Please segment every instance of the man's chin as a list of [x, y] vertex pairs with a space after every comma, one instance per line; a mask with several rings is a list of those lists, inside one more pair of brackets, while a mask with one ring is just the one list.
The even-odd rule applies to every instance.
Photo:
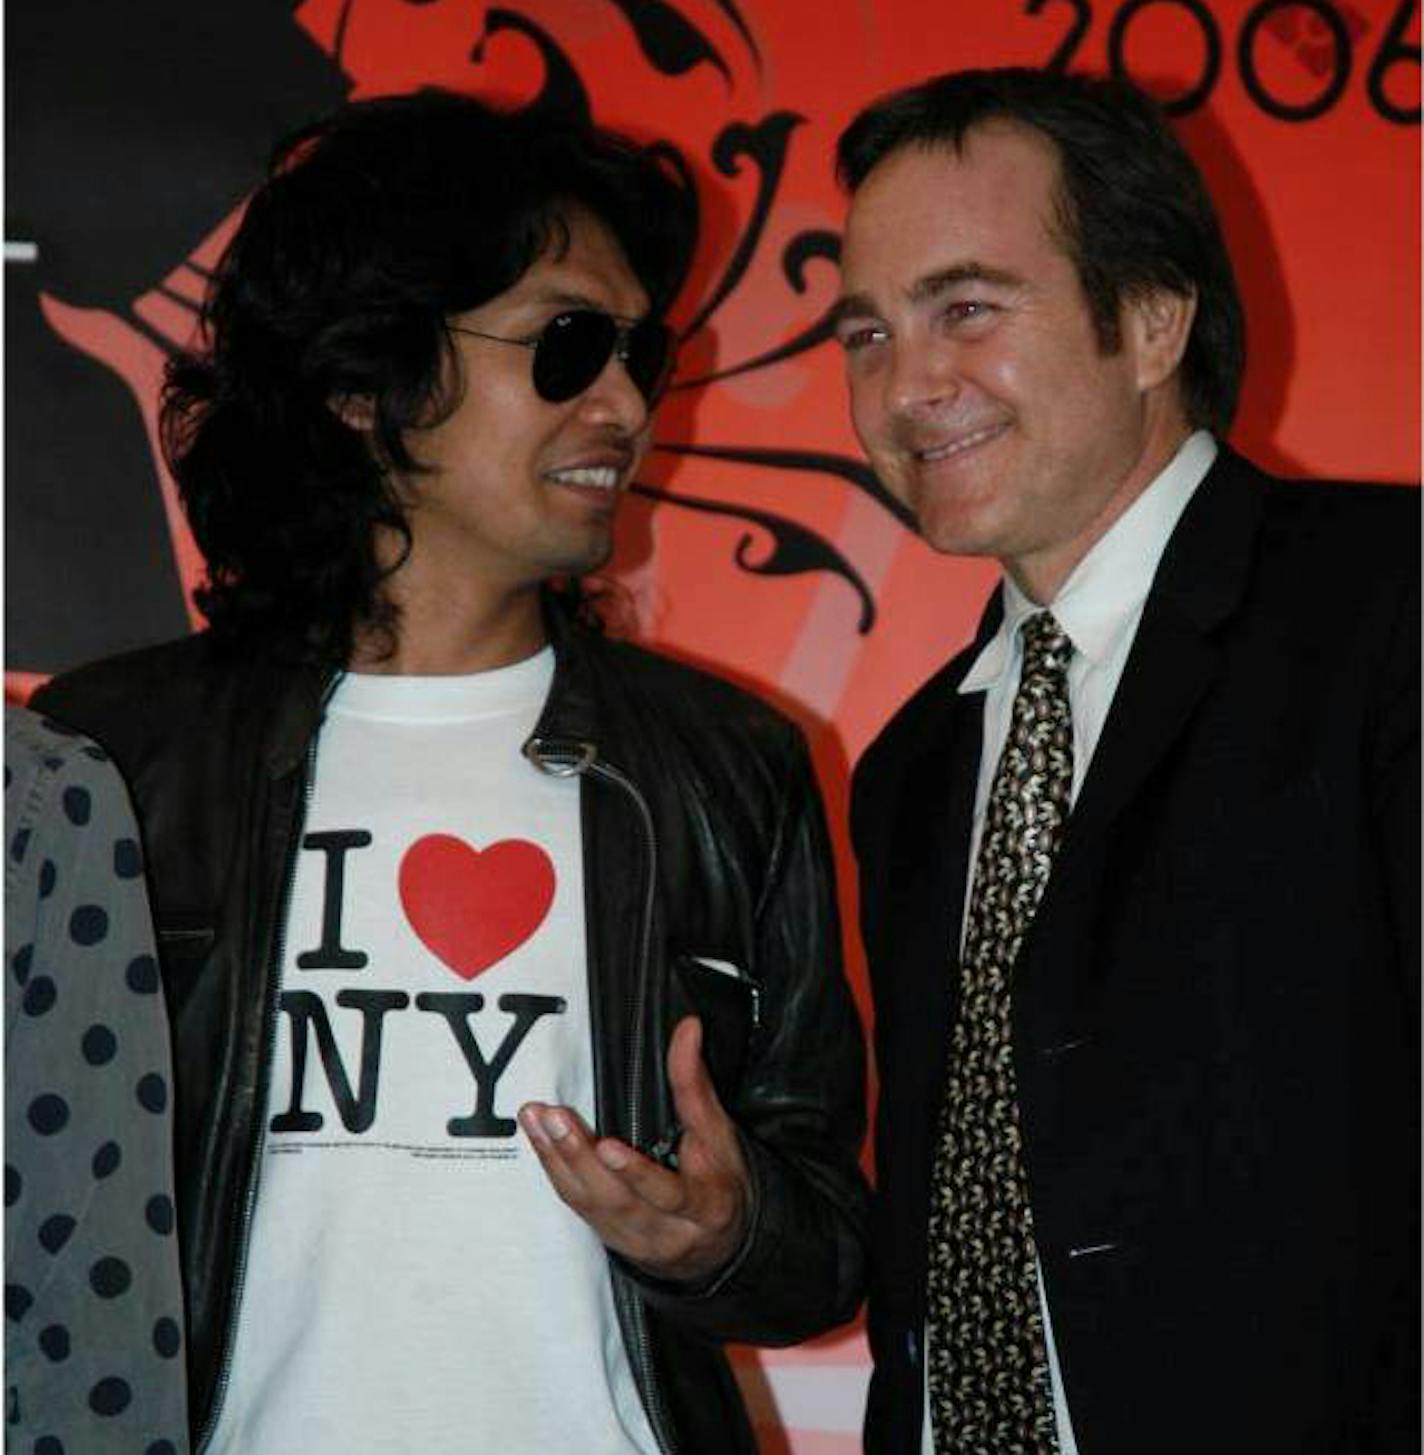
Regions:
[[613, 557], [613, 536], [610, 530], [599, 534], [597, 539], [585, 540], [559, 554], [551, 565], [548, 575], [567, 578], [583, 577], [601, 571]]
[[941, 554], [973, 557], [998, 555], [998, 542], [991, 522], [985, 518], [982, 510], [974, 508], [962, 500], [949, 500], [942, 496], [919, 500], [915, 512], [918, 534], [932, 549]]

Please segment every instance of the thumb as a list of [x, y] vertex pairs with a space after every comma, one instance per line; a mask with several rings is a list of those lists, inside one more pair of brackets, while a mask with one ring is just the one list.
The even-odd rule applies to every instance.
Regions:
[[698, 1132], [704, 1135], [727, 1121], [702, 1056], [702, 1026], [698, 1017], [690, 1016], [679, 1021], [670, 1039], [667, 1057], [667, 1073], [676, 1115], [685, 1132]]

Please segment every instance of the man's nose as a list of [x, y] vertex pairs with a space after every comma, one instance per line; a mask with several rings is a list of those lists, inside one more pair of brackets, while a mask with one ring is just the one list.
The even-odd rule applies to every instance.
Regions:
[[637, 434], [649, 423], [651, 410], [641, 391], [631, 377], [624, 363], [615, 350], [598, 376], [585, 392], [580, 402], [580, 413], [593, 424], [613, 425], [630, 435]]
[[955, 344], [946, 340], [912, 336], [897, 339], [891, 353], [885, 382], [887, 410], [896, 417], [913, 418], [933, 412], [940, 406], [955, 399], [962, 385], [959, 354]]

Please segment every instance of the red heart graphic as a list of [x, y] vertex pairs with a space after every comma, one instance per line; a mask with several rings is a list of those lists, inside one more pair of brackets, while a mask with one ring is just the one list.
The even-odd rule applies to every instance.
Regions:
[[468, 981], [501, 960], [534, 934], [548, 913], [555, 890], [555, 870], [547, 853], [539, 845], [523, 840], [502, 840], [479, 851], [454, 835], [435, 834], [418, 839], [404, 854], [399, 869], [399, 893], [407, 919], [423, 943], [459, 976]]

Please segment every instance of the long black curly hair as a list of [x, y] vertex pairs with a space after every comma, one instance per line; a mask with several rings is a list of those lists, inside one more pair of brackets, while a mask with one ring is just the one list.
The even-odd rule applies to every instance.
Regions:
[[[585, 208], [611, 228], [658, 314], [669, 306], [688, 271], [695, 229], [694, 198], [684, 176], [654, 149], [548, 111], [502, 112], [454, 93], [430, 90], [351, 104], [284, 139], [218, 266], [204, 307], [200, 349], [170, 362], [160, 411], [163, 445], [208, 570], [196, 599], [215, 637], [231, 643], [262, 641], [308, 660], [346, 662], [358, 628], [392, 633], [395, 610], [384, 597], [378, 526], [411, 538], [389, 471], [418, 472], [405, 432], [449, 416], [461, 391], [447, 320], [507, 290], [547, 249], [567, 243], [567, 210]], [[343, 421], [340, 403], [369, 400], [370, 436]]]

